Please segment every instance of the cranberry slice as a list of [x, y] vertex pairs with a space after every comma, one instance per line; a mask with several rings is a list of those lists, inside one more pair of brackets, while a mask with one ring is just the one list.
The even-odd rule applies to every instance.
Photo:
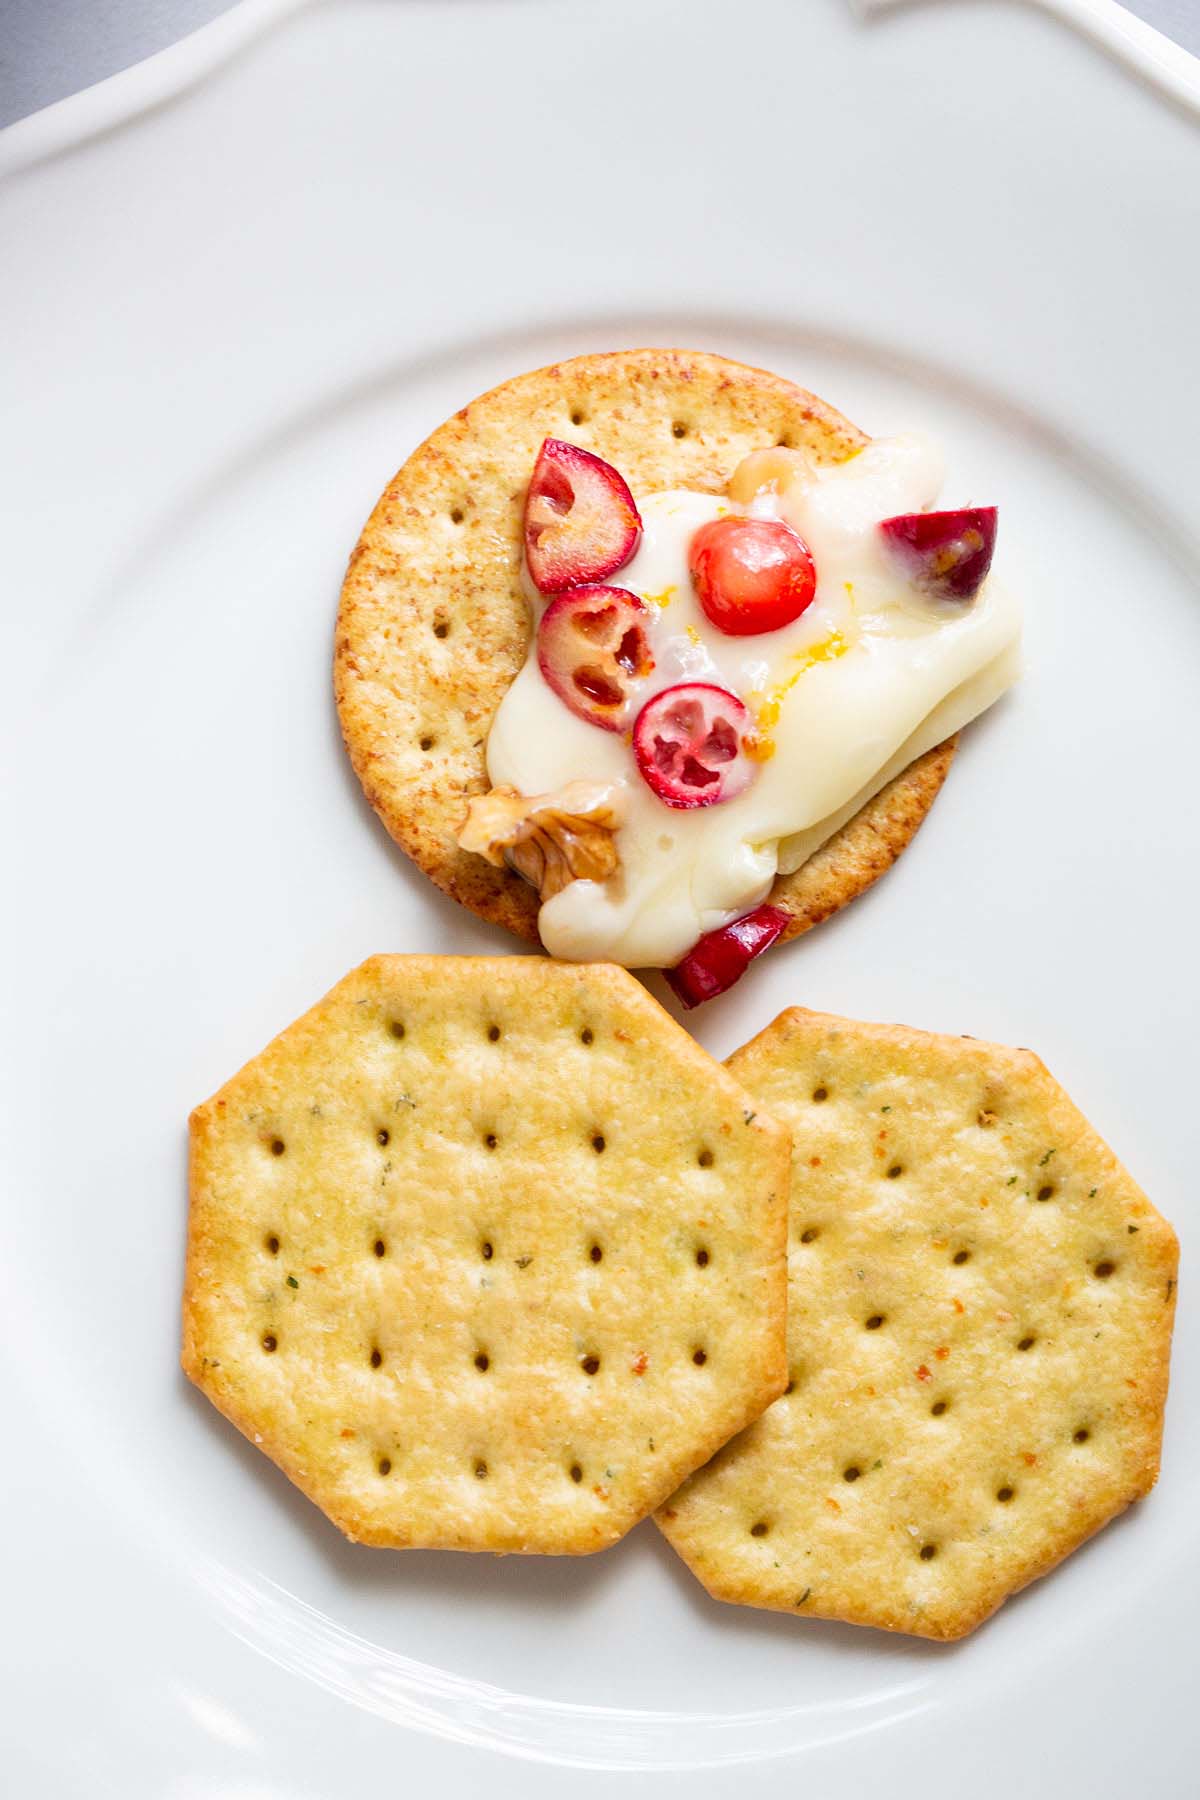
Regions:
[[548, 437], [542, 444], [529, 485], [524, 514], [525, 554], [531, 577], [540, 592], [547, 595], [585, 584], [602, 582], [632, 558], [640, 540], [643, 525], [625, 478], [611, 465], [581, 447]]
[[997, 508], [989, 507], [899, 515], [883, 520], [879, 525], [889, 557], [921, 591], [935, 598], [968, 602], [975, 597], [989, 570], [993, 558], [997, 529]]
[[682, 809], [715, 804], [736, 797], [753, 782], [759, 767], [746, 755], [743, 744], [750, 718], [738, 697], [716, 686], [699, 682], [674, 686], [655, 695], [640, 711], [633, 727], [633, 748], [639, 772], [656, 795], [668, 806]]
[[654, 662], [646, 629], [648, 610], [642, 599], [622, 588], [599, 585], [576, 587], [552, 599], [538, 628], [538, 663], [545, 680], [573, 713], [590, 723], [617, 732], [629, 722], [634, 684], [653, 672]]
[[724, 992], [740, 978], [751, 961], [776, 941], [788, 925], [791, 915], [783, 909], [765, 904], [730, 924], [704, 935], [674, 969], [664, 970], [666, 980], [685, 1007], [690, 1009]]

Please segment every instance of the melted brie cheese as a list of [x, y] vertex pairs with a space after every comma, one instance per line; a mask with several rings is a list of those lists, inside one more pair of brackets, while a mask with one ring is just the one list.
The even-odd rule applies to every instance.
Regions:
[[[576, 780], [609, 785], [621, 795], [620, 870], [606, 883], [575, 880], [541, 907], [538, 928], [550, 954], [572, 960], [613, 960], [632, 968], [672, 966], [702, 936], [764, 901], [778, 872], [795, 870], [895, 774], [990, 705], [1017, 676], [1021, 613], [1016, 599], [990, 574], [971, 604], [924, 599], [883, 556], [879, 520], [931, 506], [941, 484], [941, 460], [922, 439], [876, 440], [847, 462], [819, 471], [793, 455], [780, 478], [741, 505], [722, 497], [677, 490], [639, 499], [644, 531], [636, 556], [611, 580], [646, 600], [654, 670], [636, 686], [634, 710], [660, 690], [687, 681], [712, 681], [742, 698], [755, 722], [760, 768], [754, 784], [733, 800], [688, 810], [670, 808], [656, 797], [638, 773], [628, 735], [605, 731], [573, 715], [540, 674], [535, 645], [495, 717], [486, 748], [489, 778], [529, 796], [549, 794]], [[791, 626], [755, 636], [728, 637], [709, 622], [696, 601], [687, 567], [689, 541], [700, 524], [731, 511], [781, 517], [796, 529], [812, 551], [818, 578], [814, 602]], [[535, 622], [546, 604], [525, 578]]]

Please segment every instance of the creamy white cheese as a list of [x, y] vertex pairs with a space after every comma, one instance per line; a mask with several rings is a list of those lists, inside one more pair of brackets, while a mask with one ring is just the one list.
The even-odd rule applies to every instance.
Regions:
[[[702, 936], [765, 900], [777, 872], [796, 869], [897, 772], [989, 706], [1019, 674], [1020, 607], [993, 574], [970, 604], [930, 602], [885, 560], [877, 527], [881, 518], [930, 507], [941, 485], [941, 460], [924, 440], [907, 436], [874, 441], [848, 462], [818, 471], [799, 458], [777, 461], [783, 476], [742, 504], [720, 497], [679, 490], [639, 498], [644, 534], [635, 558], [610, 580], [645, 599], [655, 670], [638, 685], [634, 710], [654, 693], [683, 681], [710, 680], [742, 698], [769, 752], [750, 788], [733, 800], [689, 810], [671, 809], [654, 795], [638, 773], [627, 735], [605, 731], [575, 716], [544, 681], [535, 646], [497, 713], [486, 747], [489, 778], [530, 796], [552, 793], [574, 779], [611, 785], [621, 793], [620, 872], [606, 883], [574, 881], [540, 908], [539, 927], [546, 949], [565, 960], [613, 960], [633, 968], [671, 966]], [[700, 525], [729, 511], [785, 518], [812, 551], [818, 577], [815, 601], [791, 626], [755, 636], [727, 637], [708, 621], [693, 594], [687, 564], [690, 537]], [[526, 578], [535, 624], [546, 604]]]

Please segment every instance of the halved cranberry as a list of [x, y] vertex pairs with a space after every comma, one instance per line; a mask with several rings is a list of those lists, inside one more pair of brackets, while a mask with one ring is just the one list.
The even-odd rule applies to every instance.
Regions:
[[883, 520], [879, 526], [890, 558], [922, 592], [936, 598], [965, 601], [974, 599], [992, 563], [997, 529], [997, 508], [988, 507], [901, 515]]
[[633, 747], [639, 771], [656, 795], [668, 805], [679, 809], [710, 805], [735, 797], [752, 784], [759, 767], [746, 754], [742, 744], [750, 720], [743, 703], [728, 691], [707, 683], [676, 685], [657, 694], [641, 709], [633, 728]]
[[614, 732], [628, 724], [634, 683], [653, 672], [654, 664], [646, 629], [648, 610], [643, 601], [629, 591], [612, 586], [594, 585], [574, 588], [551, 600], [538, 629], [538, 663], [545, 679], [573, 713], [591, 723]]
[[690, 1009], [724, 992], [740, 978], [751, 961], [776, 941], [789, 923], [790, 914], [782, 909], [765, 904], [730, 924], [704, 935], [675, 968], [664, 971], [666, 979], [684, 1006]]
[[548, 437], [543, 443], [534, 468], [526, 500], [524, 526], [526, 558], [533, 582], [544, 595], [585, 584], [602, 582], [631, 559], [640, 541], [642, 524], [630, 490], [620, 473], [606, 461], [579, 447]]

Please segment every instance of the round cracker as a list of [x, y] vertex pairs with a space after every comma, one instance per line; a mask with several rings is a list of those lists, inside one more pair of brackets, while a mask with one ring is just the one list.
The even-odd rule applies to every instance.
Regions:
[[[579, 444], [618, 466], [636, 495], [678, 487], [722, 493], [737, 462], [752, 450], [781, 444], [806, 450], [819, 464], [842, 462], [869, 439], [819, 398], [779, 376], [707, 353], [645, 349], [582, 356], [511, 379], [472, 402], [437, 429], [410, 457], [381, 496], [352, 554], [342, 591], [336, 635], [335, 690], [344, 742], [367, 798], [396, 842], [442, 890], [481, 916], [537, 943], [538, 896], [521, 877], [460, 850], [455, 840], [471, 797], [486, 790], [485, 741], [496, 710], [525, 659], [531, 620], [519, 580], [526, 485], [542, 440], [553, 435]], [[777, 879], [770, 900], [793, 915], [786, 937], [797, 936], [856, 897], [895, 861], [917, 830], [944, 780], [956, 745], [953, 738], [919, 759], [878, 794], [800, 870]]]

